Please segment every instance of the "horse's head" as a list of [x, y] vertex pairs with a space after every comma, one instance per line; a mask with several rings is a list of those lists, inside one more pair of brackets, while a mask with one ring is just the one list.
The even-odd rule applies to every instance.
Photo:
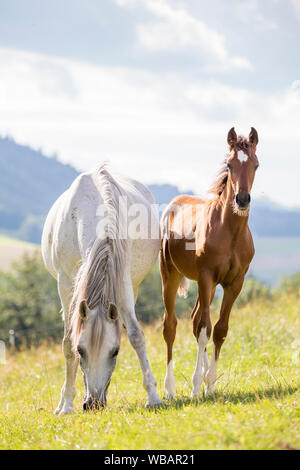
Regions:
[[84, 410], [104, 408], [106, 405], [106, 395], [115, 366], [120, 344], [121, 330], [117, 307], [111, 302], [106, 310], [99, 312], [99, 308], [89, 309], [86, 300], [82, 300], [79, 305], [77, 331], [73, 332], [73, 348], [78, 353], [80, 365], [84, 374], [84, 378], [86, 391], [83, 407]]
[[231, 183], [234, 194], [233, 209], [236, 214], [243, 216], [249, 215], [250, 199], [251, 199], [250, 194], [255, 175], [255, 172], [259, 165], [258, 159], [256, 155], [256, 147], [258, 143], [258, 135], [256, 130], [252, 127], [248, 138], [241, 136], [237, 136], [234, 128], [230, 129], [227, 139], [230, 153], [227, 159], [228, 175], [229, 182]]

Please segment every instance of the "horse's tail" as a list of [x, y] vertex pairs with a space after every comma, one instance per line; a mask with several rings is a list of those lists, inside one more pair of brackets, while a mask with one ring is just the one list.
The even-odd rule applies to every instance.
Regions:
[[188, 293], [189, 285], [189, 279], [183, 276], [179, 286], [178, 291], [179, 296], [186, 298]]

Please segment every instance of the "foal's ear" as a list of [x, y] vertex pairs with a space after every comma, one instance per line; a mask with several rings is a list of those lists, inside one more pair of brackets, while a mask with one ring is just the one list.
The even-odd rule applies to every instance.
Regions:
[[88, 308], [86, 300], [85, 299], [80, 302], [79, 309], [80, 316], [82, 320], [86, 320], [88, 317]]
[[257, 145], [259, 140], [258, 138], [258, 134], [255, 128], [251, 127], [251, 130], [249, 135], [248, 140], [254, 147], [255, 149]]
[[233, 126], [229, 131], [228, 133], [227, 140], [230, 150], [231, 148], [232, 150], [234, 146], [237, 141], [237, 135]]
[[116, 321], [118, 318], [118, 311], [117, 307], [114, 303], [110, 303], [108, 309], [107, 316], [108, 314], [108, 319], [111, 321]]

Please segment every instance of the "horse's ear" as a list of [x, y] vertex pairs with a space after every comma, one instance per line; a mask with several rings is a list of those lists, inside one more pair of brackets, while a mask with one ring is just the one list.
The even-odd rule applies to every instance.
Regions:
[[232, 150], [234, 146], [237, 141], [237, 135], [233, 126], [229, 131], [228, 133], [227, 140], [230, 150], [231, 148]]
[[88, 317], [88, 308], [86, 300], [85, 299], [80, 302], [79, 309], [80, 316], [82, 320], [86, 320]]
[[248, 140], [254, 147], [255, 149], [257, 145], [259, 140], [258, 138], [258, 134], [255, 128], [251, 127], [251, 130], [249, 135]]
[[112, 303], [110, 303], [108, 309], [107, 316], [108, 314], [108, 319], [111, 321], [116, 321], [118, 318], [118, 310], [116, 305]]

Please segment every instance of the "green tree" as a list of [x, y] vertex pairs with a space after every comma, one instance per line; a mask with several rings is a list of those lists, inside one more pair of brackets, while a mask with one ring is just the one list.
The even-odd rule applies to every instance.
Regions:
[[290, 276], [282, 276], [280, 285], [278, 289], [279, 292], [282, 293], [295, 295], [299, 297], [300, 295], [300, 272], [297, 272]]
[[40, 253], [38, 251], [33, 255], [26, 254], [19, 262], [14, 264], [12, 272], [8, 273], [0, 272], [0, 338], [7, 341], [11, 329], [15, 330], [17, 345], [24, 342], [29, 345], [34, 338], [39, 338], [44, 337], [57, 339], [62, 333], [62, 323], [61, 316], [59, 312], [61, 307], [57, 291], [56, 282], [45, 269]]
[[250, 275], [244, 282], [242, 290], [237, 299], [235, 303], [236, 306], [241, 307], [253, 301], [262, 299], [266, 300], [272, 298], [272, 292], [269, 286], [262, 283]]

